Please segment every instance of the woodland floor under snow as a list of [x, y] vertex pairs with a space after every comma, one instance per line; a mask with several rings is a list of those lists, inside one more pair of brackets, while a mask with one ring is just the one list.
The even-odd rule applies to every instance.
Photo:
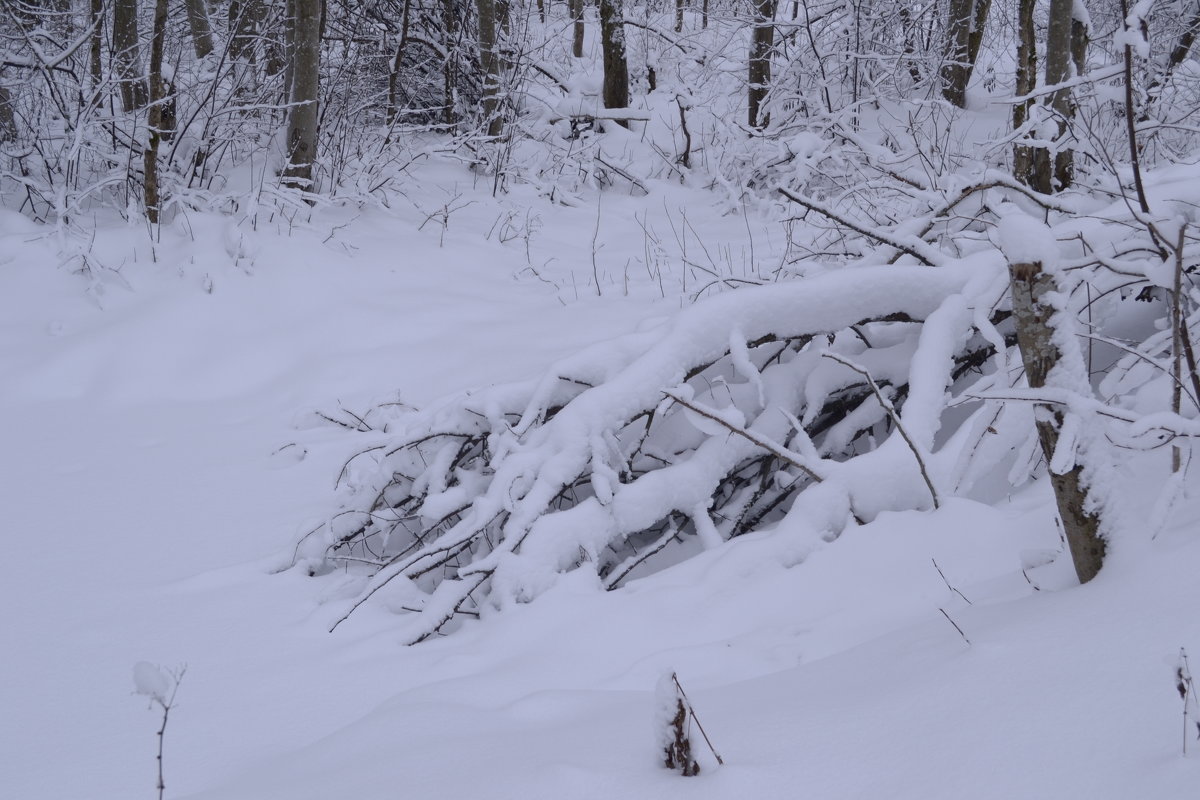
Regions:
[[[528, 375], [585, 345], [656, 324], [708, 283], [703, 272], [682, 267], [688, 247], [736, 272], [753, 240], [759, 263], [778, 245], [766, 224], [716, 210], [706, 194], [661, 186], [646, 199], [605, 192], [598, 208], [556, 208], [514, 192], [497, 201], [458, 166], [432, 163], [420, 179], [442, 188], [390, 212], [323, 209], [308, 226], [181, 214], [152, 256], [145, 229], [98, 220], [92, 271], [59, 260], [63, 242], [17, 215], [0, 211], [0, 499], [10, 567], [0, 585], [5, 655], [0, 660], [0, 783], [6, 797], [60, 800], [154, 797], [157, 716], [133, 690], [134, 663], [187, 667], [165, 739], [166, 796], [232, 800], [428, 797], [549, 798], [1162, 798], [1194, 796], [1200, 781], [1200, 744], [1184, 759], [1174, 669], [1181, 646], [1200, 654], [1200, 543], [1194, 535], [1200, 508], [1189, 499], [1154, 542], [1116, 552], [1096, 582], [1076, 588], [1066, 559], [1045, 563], [1060, 544], [1045, 482], [981, 501], [955, 497], [934, 513], [886, 513], [796, 565], [754, 533], [609, 594], [584, 572], [571, 573], [538, 599], [414, 648], [401, 647], [387, 603], [364, 606], [347, 625], [327, 634], [330, 603], [345, 603], [287, 565], [297, 538], [329, 511], [336, 472], [357, 444], [314, 414], [394, 399], [420, 405], [452, 392]], [[652, 724], [655, 680], [675, 669], [726, 764], [689, 781], [659, 767]], [[1126, 466], [1128, 499], [1144, 514], [1167, 470], [1167, 453], [1155, 451]]]

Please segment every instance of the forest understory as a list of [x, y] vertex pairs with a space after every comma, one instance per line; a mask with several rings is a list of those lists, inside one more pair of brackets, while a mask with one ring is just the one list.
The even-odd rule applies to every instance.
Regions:
[[463, 0], [94, 2], [0, 0], [0, 506], [14, 570], [1, 590], [11, 655], [0, 661], [2, 783], [15, 797], [86, 798], [570, 797], [1185, 797], [1196, 787], [1200, 726], [1186, 653], [1200, 650], [1195, 438], [1200, 432], [1196, 270], [1200, 260], [1200, 69], [1191, 50], [1200, 12], [1184, 3], [1005, 0], [649, 3]]

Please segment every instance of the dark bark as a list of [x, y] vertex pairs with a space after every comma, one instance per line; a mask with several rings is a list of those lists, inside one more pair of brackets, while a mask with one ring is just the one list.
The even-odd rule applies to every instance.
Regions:
[[771, 61], [774, 44], [774, 28], [775, 0], [754, 0], [754, 25], [748, 62], [748, 123], [751, 128], [764, 127], [769, 123], [768, 115], [761, 113], [761, 106], [767, 95], [771, 81]]
[[152, 32], [149, 74], [148, 144], [143, 153], [143, 175], [144, 199], [147, 217], [151, 223], [158, 223], [160, 218], [161, 200], [157, 166], [159, 147], [166, 134], [164, 120], [171, 116], [164, 113], [167, 93], [162, 73], [162, 67], [168, 8], [168, 0], [156, 0]]
[[445, 59], [443, 65], [443, 86], [444, 102], [442, 120], [447, 125], [453, 125], [457, 123], [456, 100], [456, 89], [458, 77], [458, 62], [456, 56], [458, 35], [460, 30], [458, 16], [456, 12], [455, 0], [442, 0], [441, 6], [444, 31], [443, 36]]
[[89, 68], [93, 90], [101, 85], [103, 78], [102, 47], [104, 39], [103, 33], [104, 27], [104, 5], [103, 0], [90, 0], [90, 21], [93, 27], [89, 45]]
[[[1015, 87], [1015, 96], [1024, 97], [1032, 93], [1036, 85], [1037, 61], [1034, 15], [1036, 0], [1018, 0], [1018, 42]], [[1030, 146], [1022, 143], [1021, 139], [1028, 138], [1023, 135], [1014, 145], [1014, 178], [1036, 189], [1036, 177], [1034, 173], [1034, 153]], [[1018, 131], [1027, 123], [1034, 104], [1032, 100], [1024, 100], [1013, 104], [1012, 118], [1013, 130]]]
[[951, 103], [960, 108], [966, 108], [966, 92], [971, 70], [969, 66], [969, 43], [972, 21], [974, 14], [974, 0], [950, 0], [948, 8], [947, 33], [945, 60], [941, 70], [943, 96]]
[[386, 113], [386, 121], [390, 127], [396, 119], [399, 85], [399, 75], [408, 39], [409, 31], [411, 4], [411, 0], [405, 0], [402, 13], [400, 38], [398, 43], [389, 75], [388, 88], [388, 97]]
[[1176, 43], [1171, 52], [1166, 63], [1162, 80], [1168, 78], [1173, 72], [1186, 58], [1200, 30], [1200, 2], [1190, 18], [1186, 28]]
[[585, 5], [584, 0], [569, 0], [569, 6], [573, 20], [573, 38], [572, 53], [575, 58], [582, 58], [585, 33], [585, 24], [584, 17]]
[[2, 83], [3, 77], [0, 73], [0, 143], [16, 140], [18, 133], [10, 89]]
[[211, 27], [205, 0], [185, 0], [186, 10], [196, 58], [203, 58], [211, 53], [214, 49]]
[[144, 107], [147, 101], [148, 90], [142, 68], [139, 44], [137, 16], [137, 0], [114, 0], [112, 36], [113, 58], [118, 78], [123, 110], [128, 112]]
[[[258, 32], [256, 22], [262, 15], [261, 6], [262, 0], [231, 0], [228, 9], [230, 39], [229, 54], [232, 59], [254, 63], [255, 59], [254, 47]], [[294, 0], [287, 0], [287, 25], [290, 31], [296, 12]], [[289, 53], [289, 61], [294, 58], [294, 54]]]
[[[1010, 263], [1014, 318], [1020, 349], [1030, 389], [1046, 387], [1047, 377], [1063, 357], [1053, 341], [1052, 307], [1043, 301], [1046, 294], [1057, 290], [1053, 278], [1044, 272], [1038, 263]], [[1092, 579], [1101, 569], [1107, 545], [1101, 535], [1101, 519], [1089, 501], [1088, 490], [1082, 479], [1083, 466], [1078, 465], [1063, 474], [1050, 473], [1050, 477], [1063, 529], [1079, 580], [1083, 584]], [[1063, 413], [1056, 408], [1039, 408], [1036, 426], [1043, 455], [1049, 464], [1057, 447], [1063, 419]]]
[[629, 103], [629, 84], [623, 21], [623, 0], [599, 0], [599, 10], [602, 46], [604, 75], [603, 84], [603, 103], [606, 108], [627, 108]]
[[499, 30], [498, 19], [499, 11], [496, 0], [477, 0], [479, 44], [483, 83], [482, 98], [482, 113], [487, 135], [493, 138], [499, 138], [503, 132], [503, 121], [500, 111], [500, 96], [502, 81], [498, 36]]
[[968, 81], [973, 70], [978, 61], [978, 57], [981, 47], [992, 0], [976, 0], [970, 33], [968, 37]]

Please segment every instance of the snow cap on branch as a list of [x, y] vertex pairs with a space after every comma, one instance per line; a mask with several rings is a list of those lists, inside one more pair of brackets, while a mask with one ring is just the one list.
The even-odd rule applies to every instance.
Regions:
[[1039, 263], [1046, 272], [1053, 272], [1058, 260], [1058, 243], [1049, 227], [1044, 223], [1013, 207], [1008, 213], [1001, 216], [996, 231], [997, 244], [1010, 264], [1026, 264]]

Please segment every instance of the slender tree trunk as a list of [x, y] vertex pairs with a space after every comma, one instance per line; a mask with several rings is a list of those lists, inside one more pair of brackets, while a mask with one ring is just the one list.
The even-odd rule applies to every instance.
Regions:
[[676, 33], [682, 32], [684, 19], [685, 0], [675, 0], [675, 25], [674, 29]]
[[498, 10], [496, 0], [477, 0], [480, 56], [483, 76], [482, 109], [487, 135], [492, 138], [499, 138], [503, 132], [503, 121], [500, 111], [500, 95], [502, 87], [501, 62], [498, 38]]
[[168, 115], [164, 113], [167, 93], [162, 73], [163, 54], [168, 10], [168, 0], [156, 0], [152, 32], [149, 77], [148, 145], [143, 152], [144, 195], [147, 218], [152, 223], [157, 224], [160, 218], [161, 200], [157, 166], [159, 147], [165, 135], [164, 122]]
[[969, 71], [967, 67], [970, 29], [973, 12], [973, 0], [950, 0], [947, 25], [947, 37], [945, 59], [941, 72], [944, 97], [956, 107], [966, 108], [966, 90], [969, 79]]
[[[904, 37], [903, 52], [908, 72], [915, 85], [921, 82], [922, 76], [918, 60], [914, 57], [916, 50], [915, 44], [918, 34], [915, 24], [912, 20], [911, 13], [907, 6], [902, 5], [898, 11], [898, 16]], [[796, 18], [797, 11], [794, 3], [792, 19]]]
[[203, 58], [211, 53], [214, 49], [211, 27], [205, 0], [185, 0], [186, 10], [196, 58]]
[[322, 0], [294, 0], [295, 16], [290, 20], [295, 51], [290, 100], [291, 104], [287, 137], [287, 164], [283, 173], [283, 185], [312, 191], [313, 187], [313, 169], [317, 151], [319, 111], [320, 34], [322, 10]]
[[137, 0], [114, 0], [112, 36], [113, 40], [113, 57], [119, 82], [123, 109], [127, 112], [144, 107], [147, 101], [147, 89], [142, 68], [140, 53], [137, 18]]
[[583, 53], [585, 30], [585, 22], [584, 18], [585, 10], [585, 4], [584, 0], [569, 0], [569, 7], [574, 21], [573, 28], [573, 46], [572, 53], [575, 58], [583, 58]]
[[93, 91], [100, 86], [103, 80], [102, 46], [104, 39], [104, 9], [103, 0], [90, 0], [90, 22], [93, 27], [89, 45], [89, 67]]
[[[1070, 147], [1070, 126], [1074, 116], [1073, 92], [1068, 86], [1050, 93], [1048, 105], [1057, 119], [1058, 134], [1056, 138], [1056, 151], [1052, 154], [1047, 148], [1038, 148], [1035, 154], [1036, 189], [1045, 193], [1063, 190], [1070, 187], [1073, 179], [1073, 151]], [[1045, 82], [1048, 87], [1058, 85], [1070, 80], [1073, 65], [1071, 45], [1074, 3], [1080, 0], [1050, 0], [1045, 62]]]
[[458, 38], [460, 29], [455, 0], [442, 0], [441, 6], [444, 32], [443, 37], [445, 56], [443, 67], [444, 104], [442, 117], [445, 124], [451, 126], [457, 124], [456, 101], [456, 90], [458, 77], [457, 64]]
[[1155, 85], [1165, 82], [1179, 65], [1185, 60], [1200, 30], [1200, 2], [1193, 11], [1186, 28], [1172, 49], [1167, 61], [1161, 77], [1155, 81]]
[[774, 44], [774, 26], [775, 0], [754, 0], [754, 24], [748, 61], [748, 123], [751, 128], [765, 127], [769, 121], [766, 114], [761, 114], [761, 106], [768, 92], [771, 81], [771, 61]]
[[622, 0], [599, 0], [599, 10], [604, 69], [603, 92], [603, 100], [605, 108], [627, 108], [629, 103], [629, 85], [624, 32]]
[[16, 140], [18, 133], [10, 89], [3, 83], [3, 71], [0, 67], [0, 143]]
[[267, 77], [286, 76], [289, 68], [291, 57], [288, 47], [286, 19], [287, 3], [272, 2], [269, 7], [265, 2], [259, 2], [260, 12], [256, 14], [257, 35], [260, 39], [264, 55], [264, 72]]
[[[1018, 0], [1018, 43], [1015, 88], [1016, 97], [1025, 97], [1034, 91], [1036, 84], [1037, 62], [1034, 14], [1036, 0]], [[1014, 175], [1019, 181], [1036, 188], [1037, 181], [1034, 172], [1034, 150], [1028, 145], [1021, 142], [1027, 137], [1023, 136], [1014, 143]], [[1031, 99], [1017, 102], [1013, 105], [1012, 116], [1013, 131], [1020, 130], [1029, 120], [1035, 102]]]
[[405, 0], [403, 8], [401, 24], [401, 32], [389, 76], [388, 99], [386, 114], [386, 120], [389, 127], [394, 123], [397, 112], [399, 81], [399, 75], [408, 39], [411, 4], [411, 0]]
[[[1053, 278], [1044, 272], [1040, 263], [1011, 263], [1010, 270], [1014, 316], [1019, 345], [1030, 389], [1039, 389], [1047, 386], [1047, 378], [1063, 357], [1054, 342], [1053, 316], [1056, 311], [1046, 299], [1046, 295], [1057, 290]], [[1098, 573], [1103, 563], [1106, 547], [1100, 531], [1101, 519], [1089, 501], [1088, 489], [1082, 480], [1082, 465], [1077, 465], [1069, 471], [1050, 476], [1063, 529], [1080, 583], [1086, 583]], [[1036, 425], [1043, 456], [1050, 464], [1057, 448], [1063, 419], [1063, 413], [1055, 408], [1039, 409]]]
[[[256, 23], [261, 14], [261, 0], [231, 0], [228, 9], [230, 40], [229, 54], [232, 59], [253, 64], [255, 60], [255, 41], [257, 36]], [[295, 5], [293, 0], [288, 0], [287, 5], [288, 26], [295, 15]]]
[[978, 61], [978, 57], [981, 47], [992, 0], [975, 0], [971, 28], [968, 38], [967, 58], [968, 72], [968, 81]]

